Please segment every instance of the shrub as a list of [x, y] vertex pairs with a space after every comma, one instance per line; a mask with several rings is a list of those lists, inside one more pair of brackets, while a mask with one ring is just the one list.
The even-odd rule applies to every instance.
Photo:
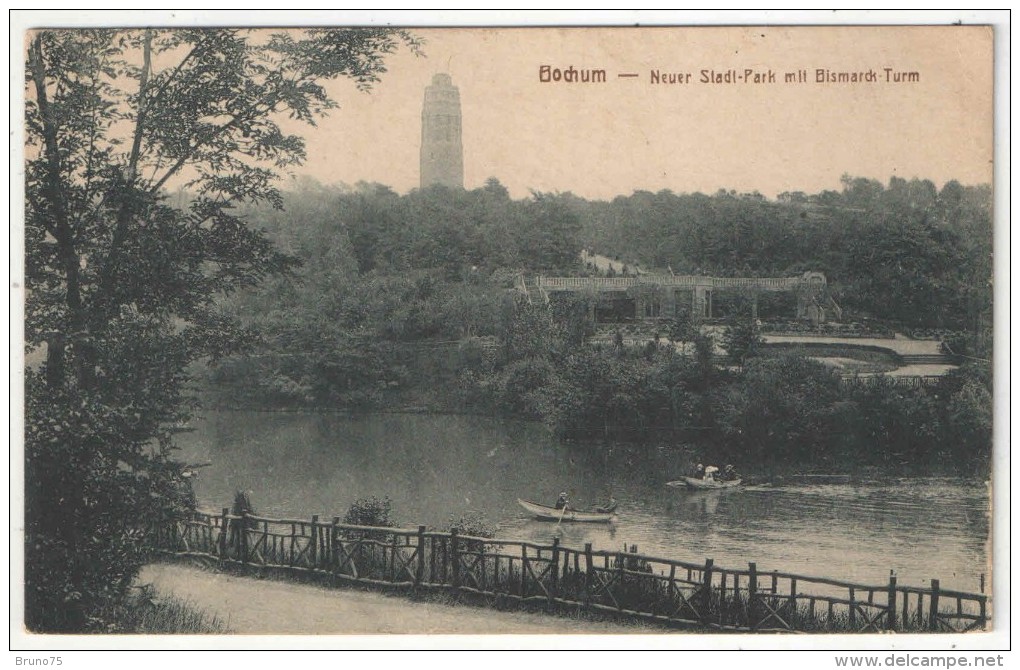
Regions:
[[[448, 523], [450, 532], [456, 531], [459, 535], [464, 536], [487, 538], [495, 538], [496, 527], [490, 523], [484, 513], [470, 509], [458, 518], [451, 516]], [[484, 549], [485, 543], [479, 540], [469, 540], [464, 544], [464, 548], [469, 551], [480, 551]]]
[[147, 454], [137, 441], [138, 416], [64, 388], [50, 388], [31, 370], [26, 373], [25, 482], [25, 626], [34, 632], [49, 633], [104, 631], [107, 627], [106, 613], [122, 601], [137, 571], [146, 559], [145, 536], [152, 522], [188, 514], [194, 499], [181, 467], [163, 453]]
[[458, 517], [451, 516], [449, 520], [449, 530], [452, 531], [456, 530], [460, 535], [465, 535], [477, 537], [490, 538], [495, 538], [496, 526], [490, 523], [488, 519], [484, 513], [472, 510], [470, 510]]
[[746, 359], [755, 355], [763, 342], [759, 328], [754, 322], [746, 321], [737, 321], [726, 326], [722, 338], [722, 346], [726, 351], [729, 357], [734, 363], [743, 364]]
[[529, 358], [511, 363], [501, 374], [500, 402], [504, 408], [515, 414], [532, 418], [537, 418], [541, 416], [536, 393], [549, 384], [555, 376], [555, 370], [549, 361], [539, 358]]
[[397, 525], [392, 516], [392, 504], [388, 497], [381, 499], [374, 497], [357, 499], [348, 509], [343, 519], [343, 524], [383, 527], [393, 527]]

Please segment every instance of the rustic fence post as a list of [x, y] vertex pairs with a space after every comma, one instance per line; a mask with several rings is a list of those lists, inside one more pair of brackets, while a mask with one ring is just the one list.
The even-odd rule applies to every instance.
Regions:
[[452, 586], [459, 591], [460, 583], [460, 568], [458, 538], [458, 532], [456, 528], [450, 529], [450, 547], [452, 578]]
[[521, 576], [519, 586], [519, 593], [522, 603], [527, 595], [527, 576], [528, 566], [527, 545], [523, 543], [521, 545]]
[[240, 516], [239, 540], [240, 544], [241, 558], [242, 563], [247, 563], [249, 559], [248, 550], [248, 534], [247, 530], [248, 526], [248, 513], [246, 510], [242, 510]]
[[398, 538], [395, 532], [391, 536], [390, 549], [389, 572], [389, 582], [397, 582], [396, 567], [396, 556], [398, 549]]
[[329, 541], [330, 567], [334, 569], [339, 565], [337, 553], [337, 545], [338, 541], [340, 517], [338, 516], [333, 516], [329, 534]]
[[310, 565], [313, 570], [317, 568], [318, 552], [318, 525], [319, 515], [313, 515], [311, 521], [310, 538], [309, 559]]
[[796, 629], [798, 617], [797, 600], [797, 578], [790, 578], [790, 593], [788, 601], [789, 605], [788, 622], [791, 628]]
[[[287, 565], [292, 567], [295, 566], [295, 551], [297, 532], [297, 524], [291, 522], [291, 531], [290, 535], [288, 559]], [[302, 535], [304, 534], [303, 523], [302, 525]]]
[[887, 601], [888, 609], [888, 616], [886, 626], [887, 630], [896, 630], [897, 620], [897, 579], [894, 573], [890, 572]]
[[703, 609], [702, 616], [702, 621], [708, 621], [711, 607], [712, 576], [714, 564], [714, 559], [708, 558], [706, 561], [702, 577], [702, 605]]
[[[617, 588], [620, 593], [621, 597], [615, 598], [617, 605], [617, 609], [622, 611], [623, 607], [623, 600], [622, 596], [625, 577], [626, 552], [622, 553], [617, 553], [617, 559], [618, 563], [617, 567], [618, 577], [618, 584]], [[608, 585], [606, 589], [608, 593]], [[626, 544], [624, 548], [626, 549]]]
[[727, 588], [728, 574], [724, 569], [720, 571], [721, 576], [720, 583], [720, 596], [719, 600], [720, 604], [720, 616], [725, 606], [727, 597]]
[[756, 563], [750, 561], [749, 565], [748, 588], [748, 626], [752, 629], [756, 628], [755, 615], [755, 608], [754, 606], [757, 593], [757, 572]]
[[584, 550], [585, 556], [585, 562], [584, 597], [585, 607], [590, 610], [591, 602], [591, 595], [593, 575], [593, 568], [592, 545], [590, 542], [585, 544]]
[[986, 598], [982, 596], [978, 599], [979, 607], [979, 612], [981, 624], [981, 630], [986, 630], [987, 626]]
[[417, 535], [417, 562], [415, 572], [415, 587], [420, 586], [422, 581], [424, 571], [425, 551], [425, 533], [426, 527], [423, 525], [419, 525]]
[[[437, 537], [433, 535], [429, 540], [429, 582], [436, 582], [436, 573]], [[445, 537], [439, 544], [445, 553]], [[443, 575], [439, 580], [439, 584], [445, 582], [445, 569]]]
[[928, 628], [933, 631], [938, 630], [938, 616], [940, 584], [939, 579], [931, 579], [931, 591], [929, 607], [929, 615]]
[[219, 541], [219, 559], [221, 562], [226, 559], [227, 555], [229, 538], [228, 531], [228, 519], [230, 510], [227, 506], [222, 509], [222, 514]]
[[476, 565], [480, 567], [480, 573], [478, 583], [479, 590], [485, 592], [488, 586], [485, 551], [486, 551], [486, 545], [481, 542], [478, 550], [479, 554], [476, 563]]
[[559, 537], [553, 537], [551, 564], [549, 573], [551, 577], [549, 585], [548, 599], [550, 604], [554, 602], [558, 595], [559, 565], [559, 558], [560, 554], [559, 547]]
[[856, 611], [857, 607], [856, 602], [855, 587], [851, 586], [849, 588], [849, 624], [852, 632], [856, 632]]

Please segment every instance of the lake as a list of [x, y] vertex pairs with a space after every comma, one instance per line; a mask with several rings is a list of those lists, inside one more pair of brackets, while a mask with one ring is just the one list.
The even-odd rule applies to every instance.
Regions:
[[[753, 560], [761, 571], [777, 570], [884, 585], [893, 569], [902, 585], [926, 586], [933, 577], [945, 588], [978, 592], [980, 575], [988, 572], [990, 526], [987, 487], [953, 479], [920, 478], [836, 485], [753, 486], [721, 491], [690, 491], [664, 486], [685, 473], [664, 453], [656, 450], [637, 458], [633, 449], [604, 454], [583, 445], [563, 445], [539, 424], [482, 417], [399, 414], [343, 415], [335, 414], [226, 411], [204, 413], [179, 440], [182, 459], [190, 463], [211, 462], [193, 481], [201, 509], [218, 510], [232, 503], [235, 490], [249, 491], [257, 514], [273, 517], [342, 516], [355, 499], [371, 496], [391, 498], [395, 518], [404, 528], [424, 524], [445, 530], [452, 519], [470, 511], [483, 513], [500, 537], [549, 543], [555, 533], [566, 546], [618, 550], [635, 543], [643, 554], [699, 562], [710, 556], [721, 567], [744, 567]], [[515, 503], [518, 497], [552, 504], [562, 489], [579, 508], [603, 502], [612, 494], [620, 503], [618, 519], [612, 524], [555, 524], [533, 520]]]

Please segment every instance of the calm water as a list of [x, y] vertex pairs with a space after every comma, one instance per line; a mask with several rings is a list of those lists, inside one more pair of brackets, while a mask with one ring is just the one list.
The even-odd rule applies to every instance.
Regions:
[[[742, 567], [754, 560], [761, 570], [777, 570], [883, 584], [894, 569], [901, 584], [924, 585], [933, 577], [945, 588], [976, 591], [988, 557], [987, 489], [945, 479], [915, 479], [873, 484], [759, 487], [699, 492], [669, 488], [663, 484], [684, 474], [661, 453], [638, 460], [624, 453], [601, 457], [581, 446], [558, 444], [541, 425], [476, 417], [399, 415], [347, 416], [242, 412], [211, 412], [193, 424], [194, 431], [181, 436], [182, 458], [190, 462], [212, 461], [194, 482], [201, 507], [216, 510], [230, 505], [236, 490], [249, 490], [258, 514], [279, 517], [342, 516], [352, 501], [367, 496], [390, 497], [397, 520], [407, 528], [422, 523], [438, 527], [468, 511], [483, 512], [502, 537], [548, 543], [556, 532], [564, 545], [580, 547], [591, 541], [596, 549], [618, 549], [636, 543], [641, 553], [692, 561], [712, 557], [719, 566]], [[532, 520], [515, 504], [518, 497], [550, 502], [565, 488], [580, 507], [602, 501], [612, 493], [621, 504], [614, 524], [557, 524]]]

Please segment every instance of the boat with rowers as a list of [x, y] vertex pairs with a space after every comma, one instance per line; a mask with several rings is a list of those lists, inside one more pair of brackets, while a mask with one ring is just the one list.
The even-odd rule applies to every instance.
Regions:
[[731, 488], [740, 486], [742, 479], [726, 480], [709, 479], [690, 477], [684, 477], [679, 480], [667, 482], [666, 486], [675, 487], [685, 487], [697, 490], [711, 490]]
[[518, 504], [538, 519], [548, 521], [589, 522], [604, 523], [612, 521], [616, 514], [616, 504], [606, 507], [600, 507], [592, 511], [576, 510], [569, 507], [558, 509], [554, 506], [550, 506], [518, 498]]
[[732, 488], [739, 486], [742, 480], [732, 465], [727, 465], [721, 475], [718, 467], [710, 465], [706, 467], [698, 463], [697, 470], [698, 476], [685, 476], [678, 480], [667, 482], [667, 486], [676, 487], [685, 487], [698, 490], [710, 490]]

